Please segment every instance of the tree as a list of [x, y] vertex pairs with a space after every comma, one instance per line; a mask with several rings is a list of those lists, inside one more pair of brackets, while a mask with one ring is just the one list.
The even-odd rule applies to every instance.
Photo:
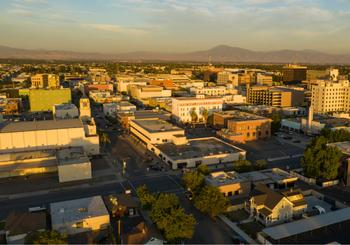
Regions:
[[217, 187], [212, 186], [208, 186], [203, 188], [199, 195], [195, 198], [195, 200], [194, 204], [196, 208], [202, 212], [206, 213], [212, 218], [213, 218], [227, 210], [228, 201], [226, 197], [221, 193]]
[[198, 172], [204, 175], [208, 175], [210, 171], [209, 170], [207, 165], [202, 164], [197, 167], [197, 172]]
[[54, 230], [53, 231], [49, 231], [33, 232], [27, 235], [25, 239], [25, 243], [28, 244], [67, 244], [67, 237], [58, 232]]
[[209, 115], [209, 111], [205, 108], [204, 107], [201, 111], [201, 114], [203, 118], [205, 125], [207, 124]]
[[204, 185], [204, 175], [201, 173], [197, 171], [191, 171], [193, 172], [188, 172], [184, 174], [182, 179], [184, 184], [188, 190], [190, 190], [192, 193], [197, 194], [201, 189]]
[[141, 185], [143, 186], [139, 186], [136, 191], [138, 197], [141, 203], [142, 207], [146, 209], [150, 209], [154, 203], [156, 199], [154, 195], [151, 194], [146, 186], [147, 185]]
[[281, 115], [276, 113], [274, 113], [271, 117], [272, 121], [271, 124], [271, 128], [273, 132], [275, 132], [279, 130], [281, 126]]
[[180, 205], [178, 197], [174, 194], [166, 194], [162, 193], [157, 196], [155, 201], [152, 206], [150, 217], [156, 225], [159, 230], [161, 230], [164, 236], [169, 242], [173, 243], [178, 241], [182, 239], [190, 239], [193, 235], [194, 231], [194, 227], [196, 223], [195, 218], [191, 215], [186, 214], [184, 210]]
[[192, 108], [190, 112], [191, 119], [192, 123], [194, 123], [198, 121], [198, 116], [195, 108]]
[[183, 208], [172, 208], [169, 213], [166, 217], [162, 219], [162, 222], [159, 222], [158, 228], [164, 231], [164, 237], [165, 237], [167, 241], [174, 242], [178, 242], [179, 240], [192, 238], [196, 221], [193, 215], [191, 213], [190, 215], [186, 214]]
[[[342, 153], [339, 149], [335, 147], [327, 146], [328, 140], [325, 136], [319, 136], [314, 138], [304, 151], [304, 155], [301, 162], [302, 167], [305, 175], [309, 177], [316, 178], [323, 178], [329, 180], [335, 179], [338, 175], [338, 171], [340, 164]], [[327, 135], [334, 139], [339, 136], [333, 136]]]
[[261, 160], [257, 160], [255, 164], [255, 169], [258, 170], [262, 170], [266, 169], [267, 165], [267, 161], [264, 159], [259, 159]]
[[234, 160], [233, 167], [234, 171], [239, 172], [239, 173], [252, 171], [253, 168], [251, 162], [245, 159], [244, 159], [240, 156], [239, 160], [235, 161]]
[[105, 146], [106, 145], [111, 143], [111, 141], [107, 133], [101, 132], [99, 134], [100, 143]]

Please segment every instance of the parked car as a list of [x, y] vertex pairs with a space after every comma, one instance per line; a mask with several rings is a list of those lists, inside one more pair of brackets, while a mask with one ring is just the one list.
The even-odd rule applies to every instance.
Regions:
[[314, 205], [316, 206], [313, 206], [313, 210], [317, 210], [319, 214], [325, 214], [326, 212], [326, 210], [322, 207], [318, 205]]

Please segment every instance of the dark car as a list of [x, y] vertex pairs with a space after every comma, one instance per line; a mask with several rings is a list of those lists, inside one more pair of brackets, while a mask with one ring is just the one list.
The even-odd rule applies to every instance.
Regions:
[[152, 165], [149, 165], [149, 167], [151, 170], [158, 171], [162, 171], [163, 169], [163, 167], [156, 164]]

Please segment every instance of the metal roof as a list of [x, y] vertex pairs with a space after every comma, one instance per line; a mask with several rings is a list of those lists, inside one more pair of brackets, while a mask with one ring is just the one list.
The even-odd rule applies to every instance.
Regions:
[[49, 130], [59, 129], [72, 128], [82, 128], [83, 126], [82, 121], [79, 119], [67, 119], [63, 120], [53, 120], [35, 121], [15, 122], [5, 123], [1, 125], [0, 126], [0, 133], [4, 133], [19, 132], [28, 131]]
[[327, 226], [345, 221], [350, 219], [350, 207], [346, 208], [319, 215], [292, 222], [264, 229], [261, 231], [270, 237], [275, 240], [283, 239], [288, 237], [306, 232], [317, 229]]

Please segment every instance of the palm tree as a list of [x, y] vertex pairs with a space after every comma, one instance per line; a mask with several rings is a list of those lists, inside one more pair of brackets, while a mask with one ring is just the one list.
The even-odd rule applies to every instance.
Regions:
[[99, 138], [100, 142], [103, 146], [107, 146], [106, 145], [111, 143], [111, 141], [108, 134], [104, 132], [100, 132], [99, 134]]
[[198, 116], [195, 108], [192, 108], [190, 112], [191, 120], [194, 125], [195, 121], [196, 123], [198, 119]]
[[209, 111], [205, 108], [204, 107], [201, 111], [201, 114], [203, 118], [205, 125], [206, 126], [208, 119], [209, 115]]

